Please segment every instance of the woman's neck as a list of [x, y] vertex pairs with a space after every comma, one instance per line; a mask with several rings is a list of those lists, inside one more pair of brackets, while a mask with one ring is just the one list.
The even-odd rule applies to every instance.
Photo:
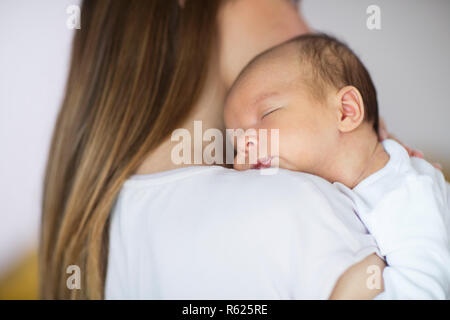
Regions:
[[[211, 128], [218, 129], [225, 133], [225, 126], [223, 120], [223, 103], [226, 92], [225, 88], [221, 84], [217, 76], [212, 73], [206, 80], [203, 92], [197, 102], [193, 107], [190, 114], [179, 128], [186, 129], [189, 133], [191, 138], [191, 151], [192, 159], [189, 163], [175, 164], [172, 158], [172, 149], [181, 142], [177, 141], [171, 141], [171, 136], [167, 137], [157, 148], [150, 153], [139, 167], [135, 174], [149, 174], [198, 165], [194, 163], [194, 154], [201, 153], [204, 148], [208, 143], [207, 142], [197, 143], [193, 143], [194, 136], [194, 121], [201, 121], [202, 131], [202, 137], [204, 131]], [[207, 165], [202, 161], [201, 165]]]

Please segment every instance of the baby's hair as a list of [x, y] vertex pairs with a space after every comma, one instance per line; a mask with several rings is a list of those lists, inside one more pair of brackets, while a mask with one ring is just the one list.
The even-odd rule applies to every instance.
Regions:
[[365, 120], [373, 124], [374, 131], [378, 132], [379, 121], [377, 96], [375, 87], [369, 73], [359, 58], [347, 45], [333, 37], [325, 34], [306, 34], [288, 41], [299, 45], [299, 57], [302, 66], [309, 65], [313, 68], [305, 68], [309, 73], [309, 80], [312, 80], [311, 87], [318, 98], [323, 97], [324, 90], [328, 85], [338, 90], [348, 85], [353, 86], [358, 89], [362, 97], [365, 110]]
[[300, 64], [302, 68], [301, 72], [302, 78], [306, 83], [312, 94], [315, 98], [321, 101], [325, 99], [325, 95], [326, 89], [332, 88], [339, 90], [346, 86], [353, 86], [359, 90], [363, 100], [365, 115], [365, 121], [372, 123], [375, 132], [378, 132], [379, 121], [378, 118], [378, 106], [376, 90], [369, 73], [363, 64], [357, 56], [347, 45], [333, 37], [322, 33], [316, 34], [307, 34], [296, 37], [274, 48], [270, 49], [254, 58], [241, 73], [238, 78], [233, 87], [252, 69], [255, 67], [267, 57], [275, 54], [278, 48], [293, 44], [298, 47], [297, 54]]

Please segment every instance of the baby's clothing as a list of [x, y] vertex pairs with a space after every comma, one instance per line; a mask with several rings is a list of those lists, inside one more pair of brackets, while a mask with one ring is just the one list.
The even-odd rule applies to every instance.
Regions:
[[390, 158], [386, 166], [361, 182], [353, 190], [340, 183], [334, 184], [352, 199], [357, 214], [377, 241], [382, 256], [384, 256], [388, 265], [384, 270], [383, 275], [385, 290], [376, 299], [449, 299], [450, 295], [450, 217], [448, 188], [442, 173], [423, 159], [415, 158], [410, 158], [406, 150], [399, 144], [392, 140], [384, 140], [383, 145]]

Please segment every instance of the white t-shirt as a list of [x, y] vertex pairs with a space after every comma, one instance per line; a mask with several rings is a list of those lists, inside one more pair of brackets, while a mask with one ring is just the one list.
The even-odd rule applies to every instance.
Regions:
[[276, 175], [263, 175], [257, 170], [241, 172], [216, 166], [186, 168], [150, 175], [133, 177], [126, 182], [118, 197], [111, 217], [109, 255], [105, 294], [106, 299], [327, 299], [340, 275], [348, 268], [374, 252], [379, 254], [374, 240], [352, 209], [352, 201], [331, 184], [321, 178], [306, 174], [279, 169]]
[[386, 257], [387, 266], [383, 273], [385, 289], [376, 299], [450, 299], [450, 219], [448, 187], [441, 172], [422, 159], [416, 158], [410, 158], [406, 150], [399, 144], [392, 140], [384, 140], [383, 145], [390, 158], [386, 166], [374, 174], [365, 179], [352, 190], [339, 183], [334, 184], [352, 199], [357, 213], [376, 240], [382, 255]]

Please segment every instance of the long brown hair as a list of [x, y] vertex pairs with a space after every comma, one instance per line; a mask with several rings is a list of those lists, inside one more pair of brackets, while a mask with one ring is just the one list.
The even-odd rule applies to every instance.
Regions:
[[[66, 93], [56, 124], [48, 160], [44, 185], [40, 259], [41, 294], [44, 299], [103, 299], [107, 265], [109, 217], [117, 195], [124, 181], [137, 169], [147, 154], [156, 148], [187, 116], [203, 88], [207, 71], [208, 62], [217, 30], [216, 22], [220, 0], [187, 0], [181, 7], [178, 0], [88, 0], [83, 3], [81, 15], [81, 30], [76, 31], [73, 46], [71, 67], [66, 88]], [[81, 290], [69, 290], [66, 285], [67, 276], [66, 270], [69, 265], [77, 265], [81, 271]]]

